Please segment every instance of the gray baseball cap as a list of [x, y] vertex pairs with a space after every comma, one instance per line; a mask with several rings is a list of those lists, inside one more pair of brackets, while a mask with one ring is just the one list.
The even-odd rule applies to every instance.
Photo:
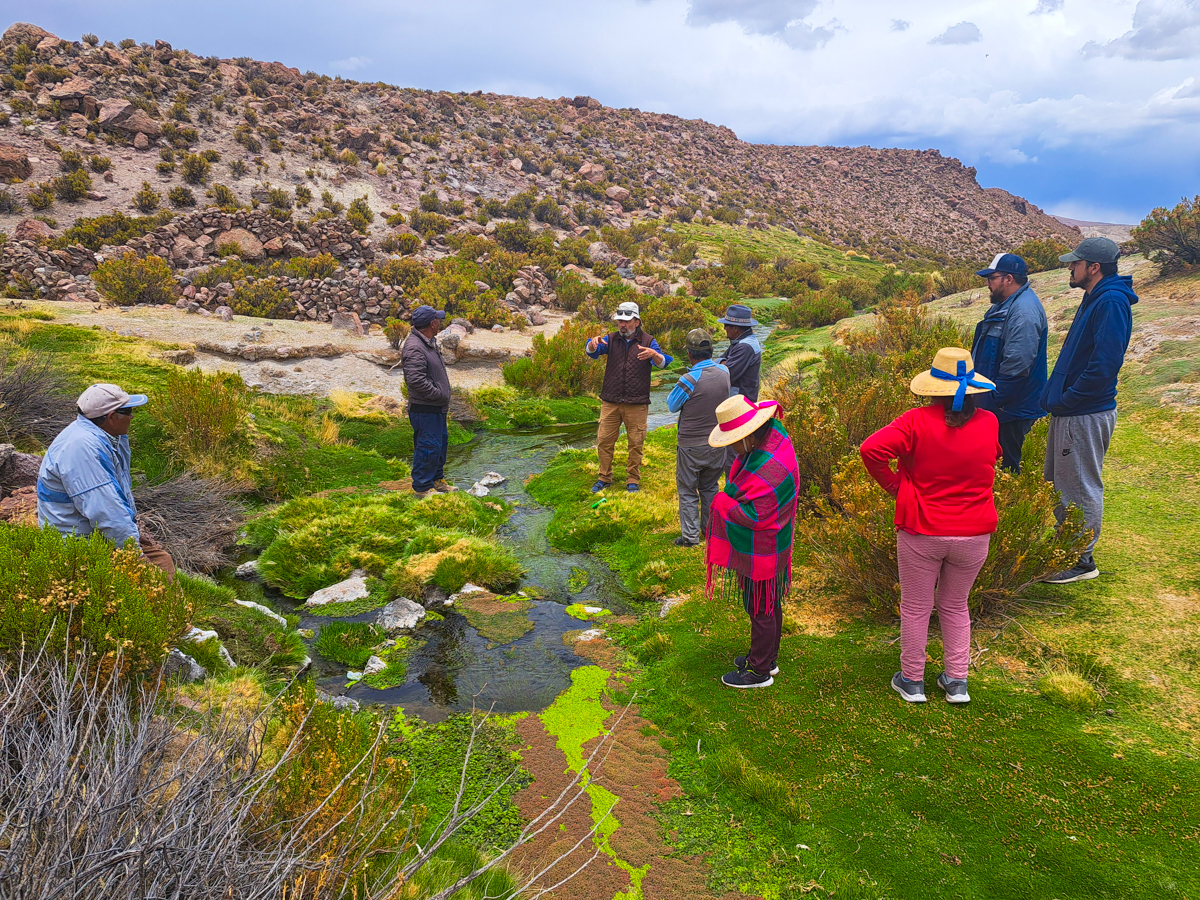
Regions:
[[1117, 262], [1120, 255], [1119, 245], [1113, 240], [1103, 237], [1092, 237], [1084, 239], [1073, 251], [1058, 257], [1060, 262], [1069, 263], [1080, 260], [1104, 264]]
[[132, 396], [116, 385], [109, 383], [98, 383], [87, 388], [77, 399], [77, 408], [87, 418], [92, 419], [104, 416], [118, 409], [145, 405], [148, 401], [146, 395], [136, 394]]

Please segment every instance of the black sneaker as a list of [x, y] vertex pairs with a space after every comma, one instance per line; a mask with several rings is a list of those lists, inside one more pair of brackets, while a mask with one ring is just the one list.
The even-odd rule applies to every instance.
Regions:
[[950, 680], [944, 671], [938, 677], [936, 683], [945, 693], [947, 702], [954, 704], [964, 704], [970, 702], [966, 680]]
[[691, 541], [681, 536], [679, 536], [673, 540], [673, 545], [681, 547], [694, 547], [698, 545], [699, 541]]
[[728, 687], [741, 689], [762, 688], [771, 686], [773, 682], [773, 677], [769, 675], [761, 675], [749, 669], [739, 669], [722, 676], [722, 683]]
[[1097, 578], [1100, 573], [1095, 563], [1081, 562], [1070, 569], [1056, 573], [1044, 579], [1045, 584], [1068, 584]]
[[591, 493], [598, 493], [603, 491], [612, 484], [610, 483], [599, 480], [591, 487]]
[[[736, 667], [740, 670], [748, 670], [748, 656], [737, 656], [734, 661]], [[777, 676], [780, 671], [776, 661], [772, 665], [769, 674], [772, 676]]]
[[900, 671], [893, 675], [891, 685], [904, 700], [911, 703], [926, 703], [926, 696], [924, 692], [924, 684], [920, 681], [911, 681], [905, 678]]

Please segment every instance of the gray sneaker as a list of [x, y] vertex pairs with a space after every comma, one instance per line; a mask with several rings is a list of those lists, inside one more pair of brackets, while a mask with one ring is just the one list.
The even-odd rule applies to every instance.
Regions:
[[926, 699], [923, 681], [911, 681], [903, 677], [902, 672], [898, 672], [893, 675], [891, 686], [906, 702], [915, 703], [925, 703]]
[[1056, 573], [1044, 579], [1045, 584], [1068, 584], [1096, 578], [1101, 574], [1094, 562], [1090, 563], [1080, 561], [1077, 565], [1070, 569]]
[[970, 702], [966, 680], [953, 680], [948, 678], [944, 671], [938, 676], [936, 684], [945, 692], [947, 702], [954, 704], [964, 704]]

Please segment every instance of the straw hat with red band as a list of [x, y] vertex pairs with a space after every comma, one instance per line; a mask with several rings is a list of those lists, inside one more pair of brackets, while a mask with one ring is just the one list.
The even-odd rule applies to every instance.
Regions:
[[728, 398], [719, 405], [716, 410], [718, 424], [711, 432], [708, 441], [710, 446], [717, 447], [729, 446], [752, 434], [760, 427], [776, 415], [779, 405], [776, 401], [766, 401], [756, 403], [739, 394]]

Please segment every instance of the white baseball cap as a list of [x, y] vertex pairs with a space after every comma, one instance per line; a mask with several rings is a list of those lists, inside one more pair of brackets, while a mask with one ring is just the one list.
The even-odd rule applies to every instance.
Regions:
[[89, 387], [78, 398], [77, 407], [86, 418], [93, 419], [102, 417], [118, 409], [145, 405], [149, 401], [146, 395], [129, 395], [116, 385], [108, 383], [99, 383]]
[[619, 304], [618, 308], [611, 318], [616, 321], [629, 321], [635, 318], [640, 319], [640, 312], [637, 302], [627, 301]]

